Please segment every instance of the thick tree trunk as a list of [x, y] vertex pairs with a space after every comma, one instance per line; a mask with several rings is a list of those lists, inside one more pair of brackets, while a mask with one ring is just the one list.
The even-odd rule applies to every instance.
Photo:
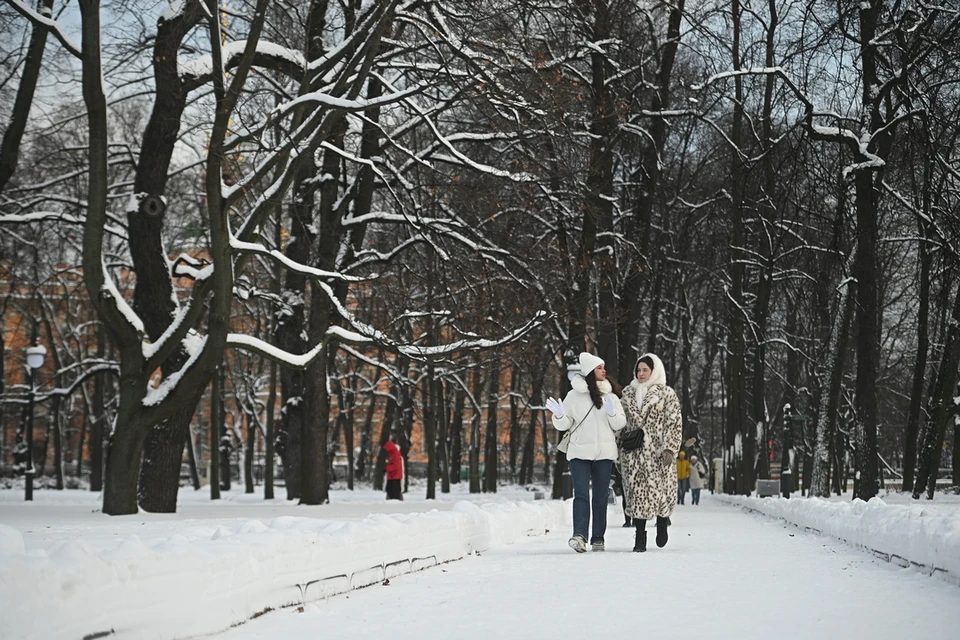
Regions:
[[[130, 515], [138, 512], [137, 493], [139, 463], [143, 449], [144, 434], [147, 430], [146, 425], [138, 425], [128, 422], [128, 428], [115, 430], [111, 436], [106, 459], [106, 476], [108, 480], [103, 489], [103, 512], [108, 515]], [[119, 413], [116, 419], [121, 420], [128, 416], [124, 413]]]
[[874, 188], [874, 173], [862, 170], [855, 176], [858, 249], [854, 266], [857, 283], [857, 295], [856, 316], [858, 332], [857, 336], [856, 429], [856, 464], [858, 480], [855, 497], [866, 501], [877, 494], [877, 444], [878, 410], [877, 377], [880, 365], [880, 303], [879, 299], [877, 250], [878, 238], [876, 195]]
[[[728, 397], [725, 447], [728, 451], [725, 492], [749, 495], [754, 489], [755, 428], [748, 421], [746, 383], [746, 346], [744, 336], [744, 271], [742, 253], [745, 241], [744, 214], [743, 209], [745, 170], [744, 162], [735, 151], [732, 156], [730, 217], [731, 223], [729, 273], [730, 277], [729, 301], [727, 305], [728, 327], [727, 346]], [[741, 149], [743, 139], [744, 94], [742, 77], [734, 77], [735, 89], [734, 109], [730, 137], [735, 149]], [[741, 67], [741, 0], [732, 0], [733, 68], [737, 72]]]
[[301, 453], [302, 484], [299, 504], [312, 505], [326, 504], [329, 500], [328, 486], [328, 457], [327, 446], [329, 435], [329, 395], [327, 391], [328, 363], [328, 350], [324, 349], [307, 370], [305, 394], [305, 414], [307, 418], [303, 427]]
[[153, 513], [175, 513], [180, 473], [186, 440], [190, 435], [190, 426], [200, 394], [198, 393], [191, 403], [180, 408], [172, 418], [152, 429], [145, 442], [144, 456], [140, 470], [139, 493], [139, 501], [144, 510]]

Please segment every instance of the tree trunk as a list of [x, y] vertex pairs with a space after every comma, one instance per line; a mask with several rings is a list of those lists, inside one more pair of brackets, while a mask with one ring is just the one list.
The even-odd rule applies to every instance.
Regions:
[[[744, 214], [743, 209], [745, 170], [744, 162], [735, 150], [732, 156], [730, 215], [731, 225], [729, 274], [731, 284], [727, 308], [728, 322], [728, 376], [728, 410], [725, 445], [729, 453], [725, 492], [749, 495], [754, 489], [755, 430], [748, 422], [746, 388], [746, 348], [744, 336], [744, 270], [742, 256], [745, 241]], [[730, 137], [735, 149], [742, 148], [744, 111], [744, 94], [742, 77], [738, 75], [734, 78], [735, 88], [734, 109]], [[741, 0], [732, 0], [732, 41], [733, 69], [738, 72], [741, 67]]]
[[450, 468], [450, 479], [451, 483], [458, 484], [461, 478], [461, 469], [463, 434], [463, 417], [465, 406], [466, 393], [462, 386], [458, 385], [456, 391], [450, 431], [451, 435]]
[[362, 480], [366, 479], [368, 466], [372, 453], [371, 448], [373, 440], [372, 428], [374, 415], [376, 411], [377, 397], [375, 393], [371, 393], [370, 401], [365, 414], [361, 435], [360, 451], [357, 460], [357, 477]]
[[189, 471], [192, 485], [195, 490], [200, 490], [201, 486], [198, 469], [193, 430], [192, 429], [188, 430], [185, 446], [187, 451]]
[[521, 430], [520, 422], [518, 414], [518, 391], [520, 376], [520, 369], [515, 364], [511, 368], [511, 378], [509, 399], [510, 415], [510, 434], [508, 448], [510, 476], [510, 481], [514, 483], [518, 482], [517, 469], [517, 459], [520, 446]]
[[877, 377], [880, 365], [880, 303], [879, 299], [877, 251], [878, 238], [876, 196], [872, 171], [861, 171], [855, 176], [858, 250], [854, 266], [857, 283], [856, 294], [857, 350], [856, 412], [857, 420], [855, 429], [857, 459], [856, 464], [858, 479], [855, 497], [867, 501], [877, 494], [877, 442], [878, 412]]
[[[944, 441], [946, 425], [949, 419], [956, 414], [957, 409], [953, 399], [957, 396], [958, 370], [960, 363], [960, 289], [955, 296], [940, 366], [930, 395], [929, 418], [920, 450], [917, 480], [912, 494], [914, 499], [918, 499], [921, 492], [926, 491], [927, 498], [932, 500], [935, 492], [942, 447]], [[954, 457], [958, 455], [955, 448]]]
[[[830, 464], [830, 443], [833, 442], [837, 427], [836, 423], [843, 377], [846, 343], [854, 300], [856, 299], [855, 283], [848, 279], [840, 286], [840, 294], [829, 339], [822, 378], [825, 382], [822, 389], [818, 411], [813, 458], [812, 476], [809, 482], [811, 490], [807, 495], [826, 498], [830, 496], [829, 474]], [[856, 261], [856, 248], [848, 259], [848, 265]]]
[[[27, 54], [21, 73], [13, 108], [0, 148], [0, 192], [1, 194], [14, 173], [18, 162], [20, 145], [33, 104], [33, 100], [41, 69], [48, 27], [33, 23]], [[52, 16], [53, 0], [39, 0], [37, 9], [39, 13], [45, 16]]]
[[[64, 449], [62, 439], [61, 415], [60, 407], [61, 399], [58, 395], [52, 402], [52, 412], [50, 424], [53, 431], [54, 447], [54, 473], [57, 490], [64, 490], [63, 469], [63, 453]], [[57, 376], [58, 380], [61, 377]]]
[[436, 401], [434, 379], [435, 374], [433, 365], [428, 363], [421, 394], [423, 405], [423, 429], [424, 445], [427, 456], [427, 476], [426, 499], [431, 500], [436, 498], [437, 460], [436, 444], [437, 430]]
[[[373, 481], [374, 490], [384, 490], [384, 479], [386, 460], [386, 453], [383, 447], [390, 438], [391, 433], [394, 429], [395, 416], [398, 403], [399, 388], [402, 383], [398, 380], [394, 380], [391, 385], [391, 397], [387, 402], [382, 423], [374, 468]], [[398, 371], [403, 371], [406, 366], [402, 358], [398, 356], [396, 364]]]
[[[927, 226], [921, 218], [919, 222], [921, 239], [918, 245], [919, 257], [919, 301], [917, 325], [917, 349], [914, 367], [907, 424], [904, 436], [903, 455], [903, 480], [902, 491], [912, 493], [917, 459], [917, 443], [923, 408], [923, 387], [925, 382], [929, 344], [929, 332], [930, 273], [933, 258], [927, 244]], [[929, 188], [924, 190], [923, 198], [925, 203], [929, 201]]]
[[348, 489], [352, 491], [354, 488], [355, 470], [354, 437], [355, 427], [354, 414], [356, 403], [356, 394], [351, 381], [351, 385], [346, 390], [345, 396], [346, 404], [343, 430], [347, 459], [347, 483]]
[[473, 396], [475, 403], [473, 407], [473, 414], [471, 424], [471, 436], [469, 454], [469, 490], [471, 494], [481, 492], [480, 456], [481, 420], [481, 405], [483, 394], [483, 382], [479, 366], [474, 370], [473, 385]]
[[[92, 406], [93, 418], [90, 430], [90, 449], [91, 465], [90, 488], [91, 492], [100, 492], [103, 488], [104, 454], [104, 444], [105, 400], [106, 373], [100, 373], [94, 376], [94, 390], [92, 400]], [[102, 361], [106, 356], [106, 345], [105, 328], [101, 322], [97, 327], [97, 358]]]
[[437, 453], [440, 468], [441, 492], [445, 494], [450, 493], [450, 460], [448, 449], [450, 422], [448, 390], [448, 386], [443, 384], [443, 381], [438, 379], [436, 391], [437, 410], [440, 420], [440, 427], [437, 439], [439, 449]]
[[[535, 449], [536, 435], [541, 411], [537, 409], [531, 409], [529, 423], [524, 445], [520, 470], [520, 484], [528, 484], [533, 482], [533, 477], [535, 458]], [[541, 407], [543, 402], [542, 389], [544, 380], [542, 371], [533, 375], [530, 407]]]
[[[130, 515], [138, 512], [137, 491], [139, 463], [142, 454], [144, 437], [147, 426], [134, 424], [130, 421], [127, 429], [115, 430], [111, 436], [106, 458], [106, 476], [108, 480], [103, 489], [103, 512], [108, 515]], [[128, 414], [122, 411], [118, 413], [117, 420], [124, 419]]]
[[484, 465], [484, 491], [493, 493], [497, 492], [499, 476], [499, 444], [498, 421], [498, 400], [500, 371], [497, 367], [490, 371], [488, 381], [489, 385], [487, 399], [487, 420], [485, 442]]
[[266, 422], [264, 439], [265, 449], [264, 494], [264, 499], [270, 500], [274, 498], [274, 464], [275, 412], [277, 381], [277, 363], [271, 360], [269, 364], [269, 386], [266, 410]]
[[224, 408], [222, 402], [222, 364], [215, 373], [212, 380], [210, 401], [211, 407], [211, 419], [209, 431], [210, 440], [209, 449], [210, 460], [209, 475], [209, 483], [212, 500], [220, 499], [220, 465], [221, 461], [220, 450], [220, 441], [224, 420]]
[[190, 403], [181, 407], [172, 418], [152, 429], [146, 440], [140, 475], [139, 496], [140, 505], [147, 511], [153, 513], [174, 513], [176, 509], [177, 496], [179, 488], [179, 479], [185, 445], [190, 433], [190, 427], [200, 395], [198, 392]]
[[254, 488], [253, 465], [256, 442], [256, 422], [252, 414], [244, 412], [246, 427], [246, 441], [244, 449], [244, 494], [250, 494], [254, 493]]
[[[329, 434], [329, 395], [327, 391], [328, 365], [328, 349], [323, 349], [321, 353], [307, 369], [305, 395], [305, 413], [306, 419], [303, 427], [301, 453], [302, 484], [299, 504], [312, 505], [326, 504], [329, 500], [328, 485], [329, 487], [328, 473], [329, 459], [327, 449]], [[311, 310], [311, 333], [317, 319]]]

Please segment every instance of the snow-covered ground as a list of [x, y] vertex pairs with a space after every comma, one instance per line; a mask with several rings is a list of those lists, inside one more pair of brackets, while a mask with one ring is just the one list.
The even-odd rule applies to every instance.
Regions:
[[391, 579], [388, 585], [376, 585], [351, 593], [268, 614], [207, 640], [311, 640], [331, 633], [338, 638], [387, 638], [391, 640], [487, 640], [491, 638], [694, 638], [706, 640], [809, 640], [813, 639], [874, 640], [918, 638], [953, 639], [960, 628], [960, 589], [956, 586], [883, 561], [827, 537], [808, 534], [782, 522], [741, 511], [704, 496], [700, 506], [678, 506], [667, 547], [632, 554], [633, 531], [617, 527], [621, 521], [612, 519], [605, 553], [573, 554], [566, 545], [567, 530], [527, 539], [449, 565]]
[[[234, 491], [211, 503], [205, 491], [182, 490], [177, 514], [141, 514], [112, 519], [99, 513], [99, 496], [83, 491], [37, 491], [34, 504], [24, 504], [22, 491], [0, 491], [0, 639], [78, 638], [110, 630], [118, 638], [183, 638], [215, 633], [237, 624], [222, 640], [317, 637], [317, 629], [337, 628], [338, 636], [434, 639], [487, 637], [491, 632], [531, 638], [579, 634], [684, 631], [708, 638], [813, 637], [876, 638], [917, 636], [950, 637], [960, 626], [960, 590], [953, 578], [960, 562], [960, 498], [951, 495], [917, 503], [893, 494], [871, 504], [815, 500], [735, 499], [744, 506], [799, 525], [746, 512], [727, 497], [704, 496], [702, 506], [678, 506], [668, 547], [632, 554], [632, 531], [623, 528], [618, 506], [610, 506], [606, 554], [574, 554], [568, 547], [570, 503], [534, 500], [534, 492], [507, 487], [497, 494], [469, 495], [462, 484], [436, 501], [421, 501], [422, 487], [413, 488], [404, 502], [387, 502], [374, 490], [333, 491], [331, 504], [311, 508]], [[925, 565], [905, 569], [829, 537]], [[925, 576], [931, 566], [947, 581]]]

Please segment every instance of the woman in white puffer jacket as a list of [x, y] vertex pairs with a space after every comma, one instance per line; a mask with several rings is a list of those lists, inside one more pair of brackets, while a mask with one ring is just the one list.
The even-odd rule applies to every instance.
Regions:
[[593, 530], [590, 539], [593, 551], [603, 551], [606, 525], [607, 499], [613, 462], [617, 459], [618, 449], [614, 434], [625, 426], [626, 418], [620, 400], [612, 391], [611, 383], [606, 379], [605, 362], [598, 357], [588, 353], [580, 353], [580, 373], [571, 380], [572, 388], [562, 403], [551, 397], [545, 404], [553, 413], [553, 425], [560, 431], [571, 431], [566, 455], [569, 462], [574, 491], [573, 508], [574, 531], [568, 545], [578, 552], [584, 552], [590, 523], [591, 503], [589, 494], [591, 482], [593, 487], [592, 509], [593, 515]]

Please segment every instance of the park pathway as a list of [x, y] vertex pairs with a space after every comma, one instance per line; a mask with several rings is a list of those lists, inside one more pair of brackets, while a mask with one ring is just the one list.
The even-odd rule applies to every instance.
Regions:
[[610, 507], [605, 553], [576, 554], [565, 545], [570, 532], [558, 531], [420, 572], [392, 578], [387, 585], [377, 585], [294, 608], [271, 612], [209, 640], [301, 640], [321, 638], [404, 640], [622, 639], [693, 640], [813, 639], [870, 640], [921, 638], [932, 640], [960, 637], [960, 586], [890, 564], [833, 539], [806, 533], [793, 526], [714, 501], [706, 494], [700, 506], [677, 506], [667, 547], [659, 549], [653, 544], [654, 530], [650, 528], [650, 551], [632, 554], [633, 530], [621, 528], [619, 509]]

